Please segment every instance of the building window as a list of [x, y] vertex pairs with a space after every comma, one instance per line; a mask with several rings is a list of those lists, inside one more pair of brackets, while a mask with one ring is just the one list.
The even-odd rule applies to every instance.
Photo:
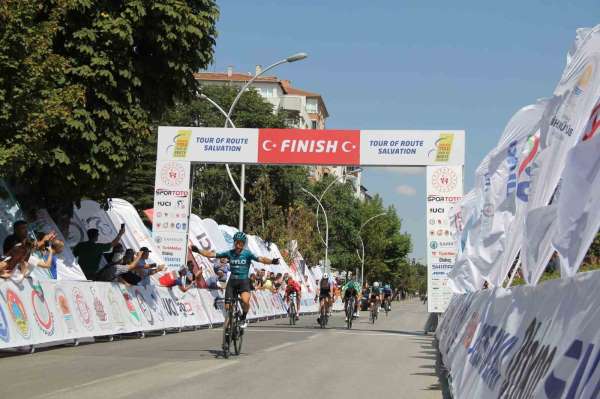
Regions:
[[318, 128], [317, 126], [317, 122], [315, 121], [311, 121], [311, 127], [312, 129], [316, 129]]
[[317, 102], [313, 100], [307, 100], [306, 107], [306, 112], [309, 113], [317, 113], [318, 111]]

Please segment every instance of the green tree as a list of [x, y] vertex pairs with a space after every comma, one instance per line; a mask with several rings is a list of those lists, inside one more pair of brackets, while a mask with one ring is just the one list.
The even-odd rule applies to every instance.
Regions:
[[63, 223], [71, 213], [71, 203], [87, 196], [100, 198], [116, 190], [125, 171], [140, 160], [140, 155], [151, 134], [151, 122], [177, 99], [186, 101], [195, 93], [196, 85], [193, 72], [208, 65], [212, 59], [216, 33], [215, 26], [218, 10], [214, 0], [166, 0], [159, 2], [144, 0], [117, 2], [81, 0], [5, 0], [0, 5], [0, 164], [2, 175], [12, 182], [25, 205], [31, 207], [46, 206]]

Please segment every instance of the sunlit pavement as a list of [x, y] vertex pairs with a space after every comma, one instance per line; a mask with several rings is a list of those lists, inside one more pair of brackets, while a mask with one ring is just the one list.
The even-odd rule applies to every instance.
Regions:
[[7, 356], [0, 359], [0, 374], [3, 382], [0, 386], [0, 397], [13, 398], [182, 398], [294, 398], [313, 399], [329, 397], [360, 398], [378, 398], [390, 395], [394, 398], [442, 398], [435, 372], [435, 351], [432, 346], [433, 337], [423, 335], [422, 331], [427, 315], [425, 306], [416, 301], [395, 304], [388, 317], [382, 312], [375, 325], [368, 323], [368, 312], [362, 312], [360, 319], [355, 321], [352, 330], [346, 330], [342, 313], [333, 315], [327, 329], [323, 330], [316, 325], [316, 316], [303, 316], [295, 326], [290, 326], [286, 318], [251, 324], [245, 337], [242, 354], [226, 360], [220, 357], [221, 332], [220, 328], [186, 332], [142, 339], [128, 338], [116, 342], [96, 343], [73, 348], [53, 348], [30, 355]]

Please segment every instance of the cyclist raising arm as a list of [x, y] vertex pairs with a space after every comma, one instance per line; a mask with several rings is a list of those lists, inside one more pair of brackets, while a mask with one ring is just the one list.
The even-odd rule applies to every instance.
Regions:
[[266, 264], [279, 264], [279, 258], [272, 259], [264, 257], [258, 257], [248, 250], [244, 248], [247, 240], [246, 234], [242, 232], [238, 232], [233, 235], [234, 246], [231, 250], [218, 253], [214, 251], [203, 250], [193, 247], [192, 251], [209, 258], [225, 258], [229, 260], [231, 274], [226, 287], [225, 296], [225, 307], [227, 310], [232, 303], [235, 303], [235, 297], [239, 294], [241, 298], [243, 315], [242, 317], [243, 321], [242, 328], [247, 328], [246, 316], [250, 308], [250, 285], [249, 272], [252, 260]]

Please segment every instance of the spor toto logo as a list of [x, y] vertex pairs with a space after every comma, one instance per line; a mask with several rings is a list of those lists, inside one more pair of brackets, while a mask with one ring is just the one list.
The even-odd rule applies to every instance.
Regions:
[[31, 334], [30, 330], [28, 317], [23, 303], [19, 297], [15, 292], [10, 289], [6, 290], [6, 300], [7, 306], [13, 320], [17, 327], [17, 330], [22, 337], [29, 340]]
[[186, 175], [184, 167], [180, 164], [176, 162], [168, 162], [161, 167], [160, 174], [160, 178], [162, 183], [169, 187], [176, 187], [180, 185], [185, 181]]
[[458, 178], [455, 172], [451, 169], [447, 167], [443, 167], [435, 170], [432, 176], [432, 184], [436, 191], [440, 193], [447, 193], [451, 192], [455, 190], [457, 186]]

